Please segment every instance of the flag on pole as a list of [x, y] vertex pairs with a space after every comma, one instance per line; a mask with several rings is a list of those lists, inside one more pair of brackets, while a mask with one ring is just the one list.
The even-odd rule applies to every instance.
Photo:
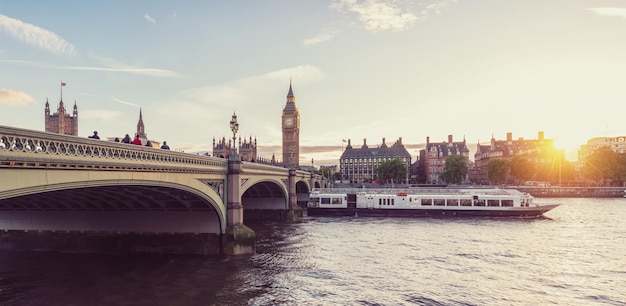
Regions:
[[66, 83], [65, 82], [61, 82], [61, 86], [66, 86]]

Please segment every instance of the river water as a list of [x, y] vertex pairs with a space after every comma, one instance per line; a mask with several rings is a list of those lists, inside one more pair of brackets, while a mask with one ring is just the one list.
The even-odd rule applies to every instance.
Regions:
[[458, 305], [626, 305], [626, 199], [535, 199], [541, 201], [563, 203], [543, 218], [530, 220], [509, 219], [385, 219], [354, 217], [307, 217], [300, 223], [257, 223], [248, 225], [257, 233], [257, 254], [248, 256], [222, 257], [159, 255], [105, 255], [46, 252], [0, 252], [0, 305]]

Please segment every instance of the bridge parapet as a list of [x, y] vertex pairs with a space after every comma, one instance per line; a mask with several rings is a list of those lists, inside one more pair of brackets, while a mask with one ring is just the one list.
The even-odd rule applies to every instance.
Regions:
[[227, 160], [219, 158], [133, 145], [129, 144], [104, 141], [67, 135], [0, 126], [0, 167], [55, 168], [65, 168], [109, 170], [157, 171], [176, 172], [218, 173], [227, 174]]

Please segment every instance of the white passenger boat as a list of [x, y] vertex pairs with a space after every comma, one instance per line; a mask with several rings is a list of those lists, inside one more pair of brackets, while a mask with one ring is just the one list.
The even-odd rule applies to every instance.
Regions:
[[331, 215], [338, 216], [383, 216], [406, 217], [472, 217], [476, 216], [491, 217], [538, 217], [558, 206], [560, 204], [536, 203], [534, 197], [529, 194], [512, 189], [497, 189], [469, 188], [462, 189], [446, 188], [419, 188], [398, 190], [392, 189], [375, 189], [329, 190], [315, 190], [310, 193], [310, 199], [307, 205], [307, 212], [309, 216]]

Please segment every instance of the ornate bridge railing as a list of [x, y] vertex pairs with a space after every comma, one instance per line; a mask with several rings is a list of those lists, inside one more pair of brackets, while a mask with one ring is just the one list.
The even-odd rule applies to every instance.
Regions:
[[113, 170], [180, 172], [216, 173], [227, 174], [227, 160], [213, 157], [133, 145], [52, 133], [0, 126], [0, 168], [13, 167], [40, 168], [57, 168]]

